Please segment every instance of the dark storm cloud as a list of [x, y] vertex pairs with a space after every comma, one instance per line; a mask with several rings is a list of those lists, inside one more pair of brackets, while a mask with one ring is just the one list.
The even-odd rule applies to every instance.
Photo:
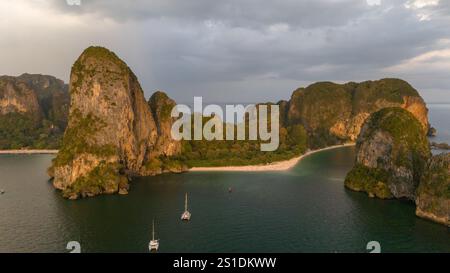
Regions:
[[[203, 24], [180, 25], [165, 23], [166, 29], [193, 29], [177, 35], [177, 39], [161, 46], [167, 56], [152, 56], [154, 61], [159, 62], [158, 78], [167, 81], [184, 81], [189, 79], [199, 81], [241, 80], [247, 77], [274, 73], [283, 78], [310, 80], [326, 79], [331, 76], [333, 80], [351, 79], [361, 73], [360, 70], [371, 72], [376, 69], [397, 64], [402, 61], [432, 49], [434, 41], [449, 35], [446, 26], [440, 26], [431, 21], [420, 22], [415, 13], [400, 5], [386, 10], [379, 8], [355, 18], [355, 22], [340, 26], [316, 28], [313, 30], [306, 28], [293, 29], [290, 25], [274, 25], [272, 31], [269, 25], [265, 29], [239, 28], [220, 23], [209, 28]], [[182, 75], [174, 79], [172, 71], [173, 67], [180, 69]], [[154, 37], [159, 37], [156, 32]], [[167, 61], [172, 64], [167, 66]], [[281, 29], [277, 33], [277, 27]], [[348, 75], [351, 70], [355, 71]]]
[[[206, 0], [156, 0], [152, 1], [136, 0], [82, 0], [81, 6], [70, 6], [61, 0], [48, 0], [46, 8], [53, 14], [61, 15], [63, 20], [76, 18], [79, 22], [70, 28], [51, 25], [54, 31], [40, 27], [31, 33], [30, 37], [38, 36], [42, 39], [58, 37], [59, 43], [40, 50], [36, 43], [21, 40], [28, 35], [13, 35], [18, 40], [8, 39], [11, 43], [30, 44], [29, 50], [39, 51], [41, 56], [53, 56], [55, 51], [62, 47], [74, 56], [91, 44], [107, 46], [118, 53], [135, 71], [148, 95], [156, 89], [164, 89], [177, 100], [190, 101], [194, 94], [207, 96], [209, 100], [225, 101], [229, 100], [262, 101], [288, 97], [293, 89], [314, 81], [356, 81], [386, 77], [403, 77], [419, 89], [431, 90], [448, 88], [448, 72], [450, 61], [427, 59], [427, 72], [419, 66], [409, 69], [405, 66], [398, 66], [419, 55], [449, 48], [450, 34], [450, 1], [440, 1], [438, 5], [423, 6], [424, 0], [381, 0], [380, 5], [370, 5], [364, 0], [279, 0], [275, 1], [241, 0], [218, 1]], [[33, 30], [29, 27], [15, 32], [24, 34]], [[56, 74], [64, 68], [56, 67]], [[72, 63], [66, 63], [64, 72]]]
[[70, 6], [60, 0], [52, 0], [54, 6], [65, 12], [85, 14], [93, 14], [118, 20], [142, 20], [152, 18], [175, 18], [179, 20], [201, 21], [208, 20], [218, 20], [237, 27], [254, 27], [258, 28], [267, 24], [286, 22], [295, 26], [309, 27], [332, 26], [341, 25], [367, 11], [369, 7], [365, 1], [357, 0], [279, 0], [275, 1], [257, 0], [226, 0], [222, 1], [200, 0], [193, 1], [179, 0], [106, 0], [82, 0], [82, 4], [76, 7]]

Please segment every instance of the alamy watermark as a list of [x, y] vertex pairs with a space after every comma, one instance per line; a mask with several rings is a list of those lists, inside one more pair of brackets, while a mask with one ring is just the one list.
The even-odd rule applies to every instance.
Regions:
[[[171, 112], [171, 116], [178, 119], [172, 125], [171, 133], [173, 140], [205, 140], [209, 141], [216, 140], [260, 140], [260, 151], [274, 151], [278, 149], [279, 143], [279, 105], [257, 105], [252, 104], [245, 106], [240, 104], [236, 105], [225, 105], [225, 114], [221, 106], [213, 104], [208, 105], [203, 108], [203, 102], [202, 97], [194, 97], [194, 109], [192, 112], [190, 107], [186, 105], [176, 105]], [[225, 135], [224, 132], [224, 123], [221, 117], [225, 117]], [[204, 117], [209, 118], [205, 123]], [[247, 133], [248, 129], [248, 139], [246, 139]]]
[[81, 4], [81, 0], [66, 0], [67, 5], [74, 6], [80, 6]]

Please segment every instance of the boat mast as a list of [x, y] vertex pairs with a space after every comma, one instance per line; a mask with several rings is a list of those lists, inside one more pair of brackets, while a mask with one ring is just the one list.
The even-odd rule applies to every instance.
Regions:
[[154, 231], [154, 220], [153, 218], [152, 225], [152, 240], [155, 240]]

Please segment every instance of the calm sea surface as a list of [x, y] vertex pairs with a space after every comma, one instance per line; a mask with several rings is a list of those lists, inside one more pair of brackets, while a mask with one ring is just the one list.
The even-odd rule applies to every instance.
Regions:
[[[365, 194], [348, 191], [343, 186], [344, 177], [353, 165], [354, 147], [348, 147], [313, 154], [302, 161], [289, 172], [241, 173], [189, 173], [178, 175], [170, 174], [134, 180], [128, 196], [104, 196], [76, 201], [64, 200], [58, 191], [54, 190], [45, 172], [52, 157], [48, 155], [0, 155], [0, 189], [5, 189], [6, 193], [0, 196], [0, 252], [67, 252], [66, 245], [68, 241], [79, 241], [83, 252], [146, 252], [151, 235], [152, 218], [156, 219], [156, 235], [160, 240], [160, 252], [366, 252], [366, 244], [370, 241], [379, 241], [383, 252], [450, 252], [450, 231], [447, 227], [414, 217], [414, 203], [396, 200], [386, 201], [368, 198]], [[434, 141], [450, 142], [450, 105], [429, 105], [431, 122], [438, 130], [438, 135]], [[189, 208], [193, 218], [187, 223], [179, 221], [183, 210], [185, 192], [189, 193]], [[233, 193], [228, 193], [228, 187], [233, 187]]]

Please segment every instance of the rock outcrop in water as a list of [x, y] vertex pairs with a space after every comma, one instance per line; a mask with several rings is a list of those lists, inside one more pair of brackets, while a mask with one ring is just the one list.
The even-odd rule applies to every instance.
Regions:
[[416, 215], [440, 223], [450, 226], [450, 153], [433, 156], [428, 162], [422, 175], [420, 184], [417, 190], [416, 205]]
[[62, 81], [50, 76], [33, 74], [24, 74], [18, 77], [6, 76], [0, 76], [0, 149], [37, 148], [54, 148], [58, 146], [60, 138], [66, 127], [69, 104], [69, 100], [68, 86]]
[[415, 89], [405, 81], [397, 79], [383, 79], [376, 81], [368, 81], [360, 83], [354, 83], [338, 84], [330, 82], [323, 82], [315, 83], [305, 88], [300, 88], [294, 91], [288, 104], [286, 118], [288, 124], [302, 124], [310, 134], [311, 147], [322, 147], [356, 140], [365, 121], [372, 113], [387, 107], [401, 107], [412, 113], [420, 122], [424, 131], [428, 131], [429, 127], [426, 104]]
[[390, 198], [407, 198], [411, 200], [415, 200], [415, 193], [427, 161], [431, 155], [427, 138], [422, 124], [408, 111], [404, 109], [395, 107], [397, 108], [386, 108], [372, 114], [363, 127], [357, 140], [356, 153], [356, 160], [354, 168], [350, 171], [345, 180], [345, 186], [351, 190], [367, 192], [372, 197], [376, 197], [385, 199]]
[[357, 140], [355, 165], [345, 178], [345, 186], [352, 190], [366, 192], [370, 196], [384, 199], [391, 198], [405, 198], [415, 201], [417, 216], [450, 226], [450, 153], [442, 154], [431, 157], [430, 147], [422, 124], [409, 112], [401, 108], [386, 108], [372, 114], [364, 125]]
[[[128, 178], [134, 176], [154, 174], [146, 171], [146, 167], [159, 157], [175, 155], [178, 151], [175, 144], [163, 141], [168, 121], [160, 115], [158, 109], [151, 109], [145, 99], [140, 85], [136, 77], [129, 67], [112, 52], [102, 47], [90, 47], [84, 51], [72, 67], [70, 83], [71, 101], [68, 127], [64, 135], [62, 146], [49, 171], [55, 187], [63, 191], [64, 196], [73, 199], [101, 194], [126, 193], [128, 189]], [[159, 106], [159, 98], [152, 101], [152, 106]], [[161, 171], [165, 170], [164, 163], [168, 164], [168, 160], [161, 164]], [[164, 106], [169, 98], [165, 97]]]

